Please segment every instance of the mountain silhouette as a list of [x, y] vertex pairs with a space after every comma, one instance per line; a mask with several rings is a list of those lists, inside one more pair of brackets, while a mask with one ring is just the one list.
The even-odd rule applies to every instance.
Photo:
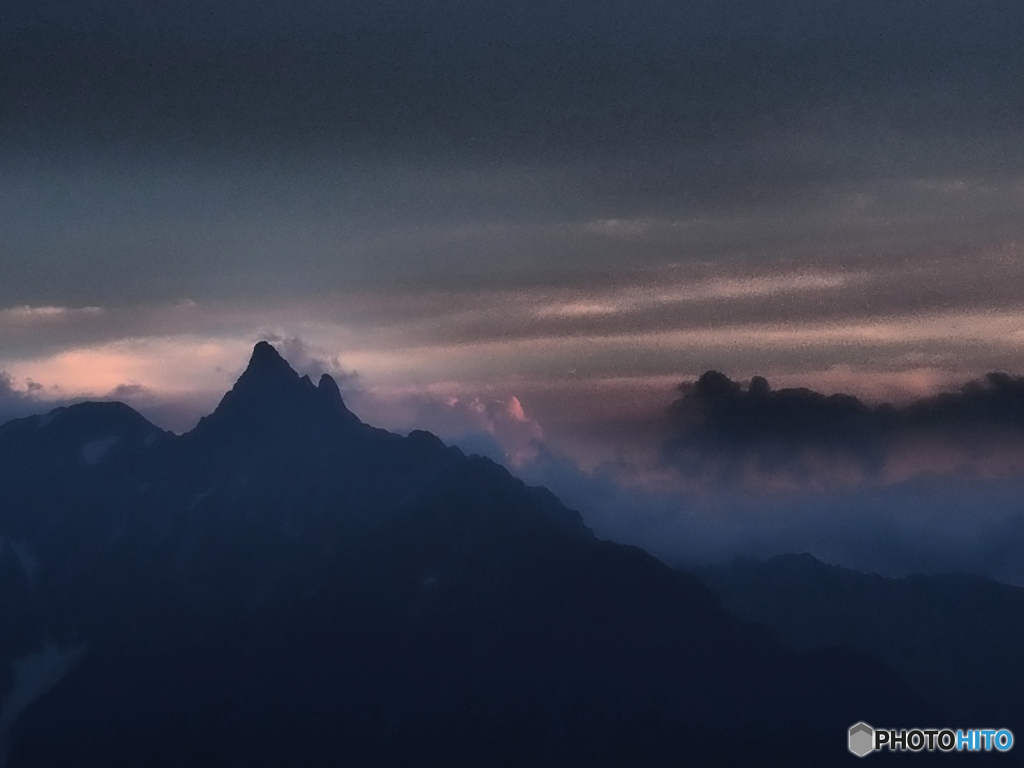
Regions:
[[614, 765], [821, 766], [856, 760], [846, 751], [846, 729], [854, 722], [933, 724], [944, 713], [909, 688], [891, 668], [857, 651], [838, 648], [790, 649], [764, 628], [734, 619], [696, 577], [668, 567], [639, 549], [597, 539], [576, 513], [543, 488], [529, 487], [486, 458], [466, 455], [424, 431], [401, 436], [366, 425], [348, 410], [333, 379], [300, 377], [267, 343], [259, 343], [246, 370], [214, 411], [182, 437], [161, 431], [122, 403], [86, 403], [0, 426], [0, 648], [0, 766], [31, 766]]
[[957, 722], [998, 722], [1016, 732], [1024, 732], [1024, 704], [1019, 693], [1024, 689], [1024, 666], [1019, 643], [1024, 634], [1024, 590], [983, 577], [958, 574], [888, 578], [824, 564], [808, 554], [780, 556], [764, 562], [740, 561], [726, 567], [706, 568], [696, 572], [735, 615], [767, 625], [792, 648], [810, 650], [843, 645], [886, 662], [919, 693], [940, 705]]
[[289, 439], [326, 438], [339, 430], [365, 428], [344, 404], [337, 383], [325, 373], [316, 387], [306, 376], [300, 377], [268, 342], [260, 342], [255, 346], [248, 367], [211, 415], [203, 418], [191, 436], [196, 439], [209, 441], [230, 440], [260, 443], [271, 443]]

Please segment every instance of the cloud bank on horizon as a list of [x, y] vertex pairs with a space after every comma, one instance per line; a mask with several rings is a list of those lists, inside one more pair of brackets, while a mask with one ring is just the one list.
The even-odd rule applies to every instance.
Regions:
[[798, 486], [836, 469], [855, 483], [861, 481], [891, 482], [911, 476], [974, 473], [978, 475], [1021, 474], [1024, 469], [1024, 377], [995, 372], [965, 384], [959, 389], [894, 405], [887, 403], [872, 405], [848, 394], [825, 395], [806, 388], [772, 389], [767, 379], [755, 375], [745, 387], [716, 371], [708, 371], [694, 383], [684, 383], [668, 414], [673, 434], [664, 447], [666, 458], [686, 474], [718, 473], [720, 482], [743, 482], [759, 475], [774, 482], [787, 478]]

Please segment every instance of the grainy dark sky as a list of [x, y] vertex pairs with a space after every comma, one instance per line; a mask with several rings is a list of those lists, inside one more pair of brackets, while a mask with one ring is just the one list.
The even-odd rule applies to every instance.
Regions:
[[482, 385], [521, 376], [523, 383], [690, 376], [712, 366], [740, 376], [759, 372], [877, 395], [932, 389], [995, 368], [1016, 369], [1022, 340], [1020, 245], [1024, 206], [1023, 8], [1010, 1], [956, 2], [482, 2], [7, 2], [0, 16], [0, 366], [22, 390], [28, 378], [66, 393], [97, 392], [125, 383], [181, 393], [187, 383], [148, 370], [178, 345], [212, 344], [190, 371], [199, 390], [222, 386], [203, 360], [227, 361], [260, 334], [302, 338], [362, 374], [368, 386]]
[[298, 367], [343, 375], [354, 407], [386, 426], [488, 436], [515, 462], [527, 461], [540, 441], [588, 465], [654, 450], [675, 385], [713, 367], [742, 382], [759, 373], [780, 384], [901, 401], [957, 386], [990, 370], [1024, 370], [1024, 6], [1017, 0], [538, 1], [384, 2], [10, 0], [0, 8], [0, 373], [0, 418], [84, 396], [122, 396], [168, 427], [185, 430], [232, 383], [256, 339], [273, 338]]

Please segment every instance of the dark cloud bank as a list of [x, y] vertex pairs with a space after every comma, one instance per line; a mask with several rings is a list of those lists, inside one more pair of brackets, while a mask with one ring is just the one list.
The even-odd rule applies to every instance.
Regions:
[[678, 482], [640, 482], [637, 467], [611, 462], [587, 474], [546, 446], [521, 472], [534, 481], [547, 484], [587, 514], [588, 521], [602, 535], [639, 544], [668, 561], [684, 565], [727, 561], [738, 556], [764, 557], [804, 550], [832, 563], [893, 575], [966, 571], [1024, 585], [1024, 460], [1024, 377], [994, 372], [955, 391], [898, 404], [873, 405], [846, 394], [826, 395], [806, 389], [774, 389], [760, 376], [743, 385], [713, 370], [684, 385], [666, 416], [670, 435], [661, 448], [662, 469]]
[[697, 471], [708, 461], [733, 465], [751, 459], [758, 468], [770, 473], [810, 472], [809, 459], [819, 457], [825, 461], [853, 461], [868, 477], [881, 474], [893, 453], [914, 442], [923, 450], [952, 447], [974, 458], [1002, 450], [1021, 450], [1024, 433], [1024, 377], [995, 372], [964, 385], [960, 390], [900, 404], [870, 405], [847, 393], [826, 395], [804, 388], [773, 390], [765, 377], [753, 377], [746, 387], [716, 371], [708, 371], [695, 382], [680, 385], [681, 396], [673, 403], [669, 417], [675, 434], [666, 446], [666, 456], [684, 470]]

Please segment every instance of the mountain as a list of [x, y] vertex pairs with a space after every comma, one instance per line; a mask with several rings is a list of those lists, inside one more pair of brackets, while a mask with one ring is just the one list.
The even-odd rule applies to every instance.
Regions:
[[956, 574], [888, 578], [824, 564], [808, 554], [782, 556], [764, 562], [740, 561], [730, 566], [700, 569], [695, 574], [720, 597], [725, 607], [739, 617], [768, 626], [793, 649], [810, 650], [841, 646], [875, 657], [890, 666], [919, 694], [940, 705], [956, 722], [997, 723], [1024, 734], [1024, 659], [1021, 655], [1021, 641], [1024, 636], [1024, 590], [982, 577]]
[[368, 426], [347, 410], [335, 382], [326, 375], [316, 384], [294, 372], [269, 343], [260, 343], [235, 387], [193, 431], [180, 437], [160, 430], [122, 403], [86, 403], [0, 426], [0, 766], [201, 766], [452, 765], [821, 766], [857, 760], [846, 751], [846, 729], [854, 722], [929, 724], [944, 716], [884, 664], [852, 649], [792, 650], [761, 627], [734, 619], [696, 577], [670, 568], [638, 549], [600, 540], [549, 491], [527, 486], [487, 459], [467, 455], [423, 431], [401, 436]]

